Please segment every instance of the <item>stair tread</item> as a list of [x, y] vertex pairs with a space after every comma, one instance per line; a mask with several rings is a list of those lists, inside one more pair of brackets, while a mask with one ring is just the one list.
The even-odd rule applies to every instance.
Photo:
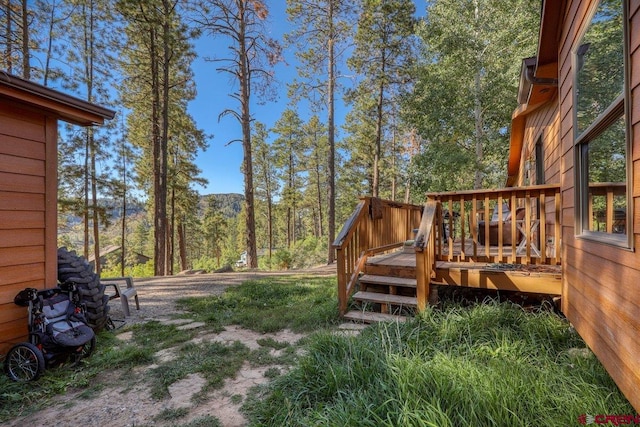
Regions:
[[413, 279], [396, 277], [383, 276], [366, 274], [361, 276], [359, 280], [361, 282], [371, 284], [377, 284], [398, 286], [417, 288], [417, 280]]
[[413, 306], [417, 306], [417, 299], [413, 297], [398, 295], [386, 294], [377, 292], [373, 292], [359, 291], [354, 294], [353, 298], [357, 300], [367, 301], [379, 303], [389, 303], [397, 305]]
[[354, 310], [346, 313], [343, 317], [350, 320], [355, 321], [367, 323], [381, 322], [388, 321], [398, 321], [403, 322], [408, 319], [404, 316], [398, 316], [390, 314], [371, 312], [356, 311]]

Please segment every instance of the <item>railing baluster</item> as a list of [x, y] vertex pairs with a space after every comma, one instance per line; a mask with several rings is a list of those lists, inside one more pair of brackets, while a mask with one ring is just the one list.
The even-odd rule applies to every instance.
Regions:
[[541, 264], [547, 264], [548, 260], [547, 256], [546, 235], [546, 195], [546, 191], [542, 191], [539, 196], [539, 202], [540, 212], [538, 236]]

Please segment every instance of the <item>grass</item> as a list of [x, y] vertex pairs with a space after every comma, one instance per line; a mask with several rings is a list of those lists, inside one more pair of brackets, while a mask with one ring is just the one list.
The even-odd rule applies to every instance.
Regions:
[[222, 329], [226, 325], [235, 324], [261, 333], [276, 332], [287, 328], [297, 332], [309, 332], [336, 324], [338, 320], [337, 303], [337, 287], [335, 277], [286, 276], [246, 282], [240, 286], [229, 288], [223, 295], [204, 298], [185, 298], [177, 302], [179, 308], [195, 314], [197, 320], [205, 322], [210, 326]]
[[330, 333], [318, 334], [311, 339], [309, 352], [296, 367], [257, 392], [244, 406], [254, 426], [310, 425], [319, 426], [558, 426], [577, 425], [580, 414], [631, 414], [635, 412], [591, 352], [582, 350], [585, 344], [567, 322], [550, 312], [526, 313], [521, 308], [505, 303], [490, 302], [469, 308], [450, 306], [442, 310], [426, 310], [418, 319], [402, 324], [381, 324], [369, 328], [357, 337], [338, 336]]
[[[240, 343], [194, 342], [196, 331], [178, 331], [175, 326], [149, 322], [129, 328], [133, 337], [125, 343], [109, 332], [100, 333], [96, 353], [79, 368], [48, 369], [38, 383], [17, 384], [0, 375], [0, 423], [47, 405], [55, 395], [82, 389], [81, 399], [95, 399], [106, 385], [97, 376], [102, 373], [117, 382], [119, 377], [147, 382], [155, 399], [166, 398], [169, 386], [193, 373], [207, 381], [203, 391], [193, 398], [199, 403], [246, 364], [269, 367], [265, 374], [272, 382], [259, 388], [242, 403], [252, 426], [312, 425], [317, 426], [556, 426], [577, 425], [580, 414], [631, 414], [635, 413], [594, 356], [566, 321], [549, 311], [528, 313], [511, 304], [490, 301], [469, 307], [451, 304], [441, 309], [428, 309], [417, 318], [402, 324], [389, 323], [371, 326], [355, 337], [336, 334], [334, 325], [338, 323], [335, 278], [288, 276], [255, 281], [228, 288], [224, 295], [180, 300], [179, 304], [191, 319], [207, 323], [200, 333], [218, 331], [233, 323], [260, 332], [274, 332], [284, 329], [314, 333], [295, 345], [268, 338], [259, 339], [260, 348], [252, 351]], [[185, 410], [168, 410], [158, 414], [157, 422], [184, 425]], [[222, 425], [215, 417], [205, 416], [185, 425], [194, 427]], [[157, 360], [156, 352], [167, 349], [173, 357], [163, 362]], [[145, 371], [133, 368], [154, 363], [159, 366]], [[299, 346], [306, 347], [301, 357]]]

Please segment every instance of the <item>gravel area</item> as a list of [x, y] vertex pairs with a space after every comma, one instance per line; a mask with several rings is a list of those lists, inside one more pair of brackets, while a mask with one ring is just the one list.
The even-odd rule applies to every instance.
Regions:
[[[247, 422], [239, 410], [250, 388], [268, 381], [265, 374], [272, 367], [284, 372], [289, 368], [285, 366], [267, 366], [253, 367], [246, 362], [235, 378], [225, 380], [223, 387], [207, 394], [206, 399], [195, 402], [191, 398], [201, 391], [206, 381], [200, 374], [191, 374], [170, 386], [168, 399], [156, 400], [152, 398], [149, 386], [145, 380], [145, 373], [159, 365], [142, 366], [135, 369], [133, 376], [127, 377], [127, 373], [118, 371], [117, 367], [96, 377], [94, 381], [100, 384], [100, 388], [90, 396], [81, 397], [83, 390], [74, 389], [58, 396], [43, 410], [26, 414], [1, 425], [14, 427], [31, 426], [111, 426], [115, 427], [132, 426], [182, 426], [196, 421], [200, 427], [204, 419], [218, 419], [223, 427], [243, 427]], [[196, 337], [192, 340], [195, 344], [216, 341], [228, 344], [238, 340], [252, 350], [260, 347], [259, 340], [266, 338], [294, 344], [305, 336], [287, 330], [272, 334], [260, 334], [232, 324], [216, 335], [205, 329], [203, 324], [187, 319], [171, 319], [172, 315], [177, 313], [175, 302], [179, 297], [219, 295], [230, 286], [236, 286], [248, 280], [291, 274], [336, 275], [335, 264], [311, 269], [282, 272], [246, 272], [174, 276], [134, 280], [140, 303], [140, 310], [136, 310], [134, 301], [130, 301], [131, 316], [127, 317], [125, 325], [154, 320], [178, 325], [177, 330], [196, 330]], [[168, 410], [186, 410], [187, 414], [179, 419], [167, 420], [157, 418], [158, 414]], [[173, 348], [160, 350], [155, 356], [156, 363], [165, 362], [176, 356]], [[115, 299], [110, 302], [112, 319], [125, 319], [118, 299]], [[118, 339], [126, 343], [133, 334], [125, 328], [115, 330]]]

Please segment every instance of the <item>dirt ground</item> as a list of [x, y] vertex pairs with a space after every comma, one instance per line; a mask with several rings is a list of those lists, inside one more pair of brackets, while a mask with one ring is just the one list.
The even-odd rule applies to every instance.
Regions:
[[[77, 397], [83, 390], [72, 391], [57, 397], [49, 407], [3, 424], [11, 427], [34, 426], [62, 426], [164, 426], [183, 425], [206, 416], [216, 417], [225, 427], [239, 427], [247, 424], [239, 409], [250, 388], [269, 380], [264, 375], [272, 366], [253, 368], [247, 363], [235, 378], [226, 380], [223, 387], [209, 394], [206, 401], [195, 404], [190, 398], [205, 386], [205, 379], [194, 373], [169, 387], [170, 398], [162, 400], [154, 400], [145, 381], [125, 381], [121, 378], [114, 378], [114, 373], [107, 373], [95, 379], [105, 386], [89, 399]], [[228, 286], [236, 286], [248, 280], [287, 274], [300, 273], [319, 275], [335, 275], [335, 264], [302, 271], [280, 272], [244, 272], [179, 276], [136, 280], [135, 285], [140, 299], [140, 310], [135, 310], [135, 304], [130, 304], [131, 316], [126, 318], [126, 324], [145, 322], [151, 320], [179, 324], [179, 329], [196, 329], [204, 325], [184, 319], [170, 320], [176, 312], [175, 300], [189, 296], [205, 296], [221, 294]], [[232, 325], [217, 335], [204, 330], [195, 337], [194, 342], [217, 341], [228, 343], [239, 341], [251, 349], [259, 348], [258, 340], [268, 338], [293, 344], [304, 336], [287, 330], [272, 334], [261, 334]], [[154, 418], [164, 409], [188, 408], [188, 415], [174, 421], [159, 421]], [[118, 299], [110, 302], [112, 318], [124, 318]], [[173, 355], [170, 348], [157, 353], [156, 358], [160, 361], [170, 360]], [[125, 327], [115, 331], [119, 339], [126, 341], [132, 337]], [[136, 368], [143, 371], [136, 378], [144, 378], [144, 371], [156, 367], [152, 365]]]

